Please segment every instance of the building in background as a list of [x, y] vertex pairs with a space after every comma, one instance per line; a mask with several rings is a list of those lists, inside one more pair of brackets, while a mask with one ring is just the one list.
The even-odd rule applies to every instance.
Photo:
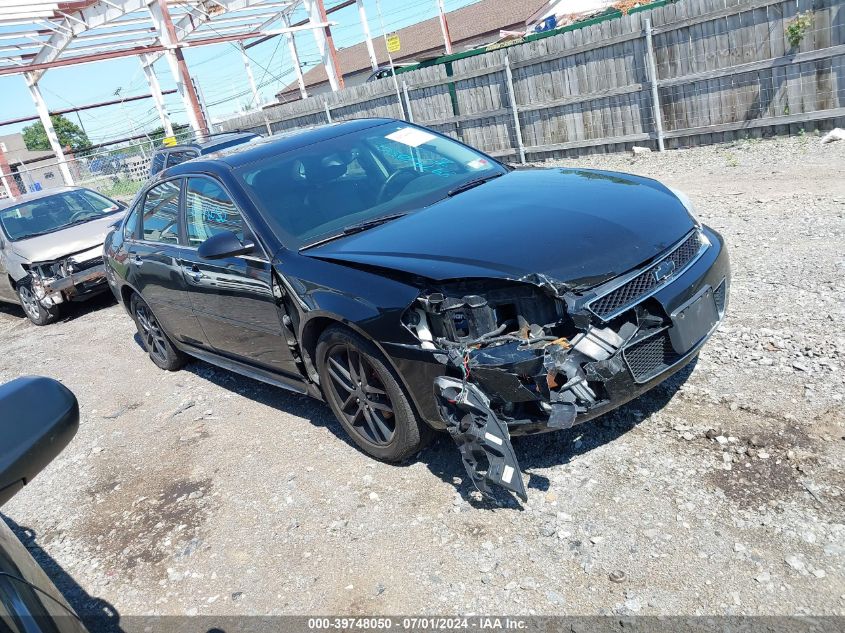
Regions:
[[[54, 154], [50, 151], [33, 151], [26, 148], [22, 134], [0, 135], [0, 151], [3, 155], [4, 160], [3, 171], [7, 181], [10, 176], [17, 185], [18, 191], [24, 193], [63, 186], [64, 182], [57, 167]], [[0, 186], [0, 199], [9, 196], [5, 186]]]
[[[500, 40], [500, 31], [524, 31], [530, 18], [549, 5], [549, 0], [482, 0], [478, 2], [448, 13], [447, 20], [455, 53]], [[393, 56], [397, 66], [421, 62], [444, 55], [446, 52], [438, 16], [398, 30], [402, 50]], [[343, 73], [344, 82], [347, 87], [363, 84], [373, 73], [365, 41], [338, 51], [339, 65]], [[304, 78], [309, 95], [326, 93], [331, 91], [324, 67], [320, 64], [304, 74]], [[300, 96], [298, 85], [293, 82], [275, 96], [282, 103], [298, 100]], [[379, 66], [390, 64], [383, 38], [374, 36], [373, 42]]]

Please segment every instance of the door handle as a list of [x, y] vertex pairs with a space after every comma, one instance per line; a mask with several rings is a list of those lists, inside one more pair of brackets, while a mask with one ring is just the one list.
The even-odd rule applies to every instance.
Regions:
[[195, 283], [200, 283], [202, 279], [208, 276], [201, 272], [197, 265], [195, 264], [189, 267], [185, 267], [185, 274], [189, 276]]
[[137, 253], [131, 255], [131, 263], [133, 263], [138, 266], [139, 266], [143, 265], [144, 261]]

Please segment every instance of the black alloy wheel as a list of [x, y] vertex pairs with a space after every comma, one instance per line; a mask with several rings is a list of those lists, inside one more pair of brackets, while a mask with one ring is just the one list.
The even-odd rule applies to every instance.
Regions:
[[345, 327], [339, 325], [330, 327], [319, 337], [315, 358], [324, 396], [336, 417], [355, 444], [368, 454], [378, 459], [391, 462], [401, 461], [417, 452], [428, 443], [434, 434], [433, 430], [418, 417], [397, 375], [386, 359], [373, 343]]
[[340, 409], [349, 424], [368, 441], [376, 445], [387, 446], [395, 435], [395, 416], [392, 403], [381, 380], [368, 360], [353, 345], [340, 343], [333, 346], [328, 352], [327, 359], [328, 363], [329, 385], [336, 402], [340, 403]]
[[149, 306], [137, 295], [133, 295], [131, 302], [131, 309], [142, 344], [152, 360], [158, 367], [170, 371], [174, 371], [182, 367], [186, 361], [185, 355], [175, 348], [161, 327]]

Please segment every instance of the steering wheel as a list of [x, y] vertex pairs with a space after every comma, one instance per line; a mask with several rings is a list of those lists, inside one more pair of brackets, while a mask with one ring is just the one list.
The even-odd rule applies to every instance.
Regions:
[[74, 212], [70, 217], [69, 222], [73, 222], [77, 220], [78, 217], [87, 216], [85, 215], [90, 215], [90, 211], [86, 210], [83, 210], [85, 209]]
[[419, 175], [417, 171], [412, 168], [407, 167], [398, 170], [391, 174], [384, 182], [380, 189], [375, 204], [379, 204], [387, 200], [393, 189], [398, 193], [405, 186]]

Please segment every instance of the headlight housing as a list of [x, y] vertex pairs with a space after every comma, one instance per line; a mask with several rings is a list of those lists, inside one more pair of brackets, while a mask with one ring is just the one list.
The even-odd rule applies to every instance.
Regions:
[[670, 191], [674, 194], [683, 205], [694, 224], [699, 230], [702, 225], [695, 213], [694, 205], [688, 195], [677, 189], [669, 187]]

